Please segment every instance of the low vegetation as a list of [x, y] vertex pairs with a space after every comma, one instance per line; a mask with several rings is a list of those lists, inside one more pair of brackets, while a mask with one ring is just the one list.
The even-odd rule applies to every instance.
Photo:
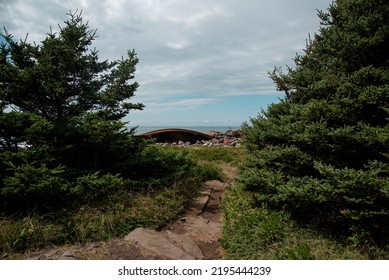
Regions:
[[246, 152], [244, 148], [221, 147], [204, 147], [200, 148], [193, 148], [189, 149], [190, 154], [200, 165], [204, 166], [208, 166], [212, 169], [216, 168], [216, 169], [220, 170], [220, 175], [211, 177], [208, 179], [217, 179], [227, 183], [233, 182], [238, 175], [238, 168], [237, 168], [246, 156]]
[[[90, 187], [90, 192], [85, 192], [81, 195], [76, 194], [74, 198], [81, 199], [77, 207], [59, 209], [55, 211], [43, 213], [34, 212], [29, 215], [16, 214], [11, 216], [4, 216], [0, 218], [0, 258], [18, 258], [19, 254], [41, 248], [71, 243], [82, 243], [100, 241], [122, 236], [137, 227], [143, 226], [159, 228], [176, 219], [189, 205], [204, 180], [217, 178], [221, 177], [221, 169], [214, 165], [202, 163], [197, 164], [187, 150], [175, 150], [151, 146], [144, 152], [169, 163], [169, 168], [177, 171], [168, 178], [162, 175], [160, 179], [152, 178], [145, 180], [125, 183], [115, 176], [110, 177], [103, 182], [95, 176], [90, 175], [82, 185]], [[104, 188], [100, 188], [103, 183], [107, 184]]]
[[347, 242], [339, 236], [335, 236], [327, 231], [320, 230], [314, 227], [308, 227], [297, 223], [292, 219], [287, 211], [276, 211], [264, 206], [258, 206], [257, 202], [253, 193], [248, 191], [241, 185], [237, 185], [228, 189], [222, 204], [224, 222], [221, 242], [224, 249], [224, 259], [244, 259], [248, 260], [252, 259], [305, 260], [350, 260], [373, 259], [389, 259], [389, 250], [378, 246], [362, 246]]

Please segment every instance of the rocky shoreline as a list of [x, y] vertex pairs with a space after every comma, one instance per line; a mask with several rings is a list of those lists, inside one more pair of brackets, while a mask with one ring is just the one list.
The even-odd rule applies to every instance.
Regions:
[[156, 144], [160, 146], [191, 147], [241, 147], [241, 135], [239, 130], [237, 131], [229, 130], [224, 133], [216, 131], [213, 131], [206, 133], [212, 137], [211, 139], [198, 140], [194, 142], [180, 140], [176, 142], [171, 142], [167, 141], [163, 142], [157, 142]]

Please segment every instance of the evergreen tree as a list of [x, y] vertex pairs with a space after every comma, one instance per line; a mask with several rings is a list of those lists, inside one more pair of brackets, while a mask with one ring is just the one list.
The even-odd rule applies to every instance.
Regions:
[[389, 216], [389, 150], [389, 2], [384, 0], [337, 0], [332, 3], [326, 12], [319, 12], [321, 27], [318, 34], [308, 41], [304, 54], [295, 56], [295, 68], [289, 67], [285, 75], [280, 68], [275, 68], [270, 75], [279, 90], [284, 91], [286, 96], [280, 103], [271, 105], [243, 128], [246, 145], [252, 154], [244, 169], [241, 180], [247, 189], [257, 192], [258, 203], [277, 209], [287, 209], [298, 222], [312, 224], [329, 231], [346, 236], [356, 244], [373, 243], [388, 244]]
[[[89, 28], [88, 23], [83, 22], [81, 13], [69, 13], [69, 18], [57, 33], [51, 31], [39, 45], [29, 43], [25, 41], [15, 41], [7, 31], [2, 35], [6, 41], [0, 47], [0, 201], [5, 208], [23, 203], [43, 205], [56, 205], [59, 200], [66, 200], [70, 193], [80, 191], [80, 186], [76, 184], [83, 178], [101, 179], [106, 182], [97, 184], [101, 187], [116, 182], [118, 177], [129, 178], [137, 172], [136, 161], [146, 144], [134, 136], [134, 129], [128, 131], [122, 119], [131, 109], [143, 109], [143, 104], [133, 104], [128, 101], [134, 94], [138, 86], [137, 82], [132, 82], [138, 61], [135, 51], [128, 51], [128, 57], [114, 62], [98, 61], [98, 52], [90, 47], [96, 36], [96, 31]], [[117, 177], [109, 174], [119, 174]]]

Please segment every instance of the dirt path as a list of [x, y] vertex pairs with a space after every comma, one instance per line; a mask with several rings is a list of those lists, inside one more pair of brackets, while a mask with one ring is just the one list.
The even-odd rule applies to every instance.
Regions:
[[29, 255], [25, 258], [32, 259], [132, 259], [221, 259], [223, 254], [219, 241], [221, 236], [222, 218], [220, 207], [220, 203], [223, 198], [227, 184], [216, 180], [204, 182], [202, 190], [190, 209], [177, 221], [160, 230], [155, 230], [144, 228], [137, 228], [123, 238], [114, 239], [108, 242], [101, 242], [79, 245], [64, 246], [59, 248], [48, 250], [43, 250]]

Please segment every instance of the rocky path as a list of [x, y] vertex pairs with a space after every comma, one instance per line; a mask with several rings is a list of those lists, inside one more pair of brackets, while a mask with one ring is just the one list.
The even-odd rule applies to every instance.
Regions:
[[222, 255], [221, 247], [218, 241], [221, 235], [221, 229], [222, 223], [220, 211], [220, 204], [225, 188], [225, 184], [218, 181], [209, 181], [204, 184], [204, 189], [196, 200], [192, 208], [177, 222], [160, 231], [141, 228], [136, 229], [126, 236], [124, 240], [132, 242], [141, 248], [141, 251], [147, 251], [151, 254], [154, 254], [157, 258], [166, 259], [220, 259]]
[[123, 238], [119, 238], [106, 242], [91, 243], [84, 245], [78, 245], [66, 246], [52, 250], [42, 251], [29, 255], [27, 259], [175, 259], [221, 259], [223, 254], [219, 241], [221, 236], [222, 218], [220, 207], [220, 203], [223, 198], [227, 184], [216, 180], [204, 182], [202, 190], [190, 209], [176, 222], [160, 230], [156, 230], [144, 228], [137, 228]]

